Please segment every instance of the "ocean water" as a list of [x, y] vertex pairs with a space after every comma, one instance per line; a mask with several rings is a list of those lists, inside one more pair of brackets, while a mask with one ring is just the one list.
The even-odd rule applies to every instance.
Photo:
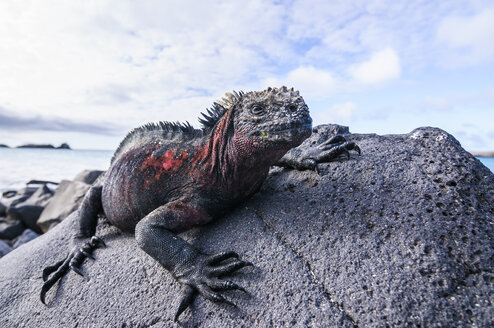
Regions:
[[72, 180], [79, 172], [85, 169], [89, 169], [106, 170], [109, 166], [113, 151], [99, 150], [73, 150], [51, 149], [28, 149], [6, 148], [0, 148], [0, 191], [21, 188], [29, 181], [34, 179], [39, 180], [46, 180], [58, 182], [64, 179]]
[[490, 172], [494, 172], [494, 157], [478, 157], [479, 160], [487, 167], [492, 171]]
[[[72, 179], [81, 171], [85, 169], [107, 170], [114, 151], [98, 150], [69, 150], [47, 149], [30, 149], [0, 148], [0, 191], [21, 188], [30, 180], [46, 180], [58, 182], [64, 179]], [[477, 158], [493, 172], [494, 172], [494, 158]]]

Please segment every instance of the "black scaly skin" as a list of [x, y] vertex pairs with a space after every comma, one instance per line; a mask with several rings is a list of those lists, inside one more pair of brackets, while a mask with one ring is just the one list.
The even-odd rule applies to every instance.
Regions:
[[43, 270], [44, 283], [40, 297], [43, 304], [48, 290], [71, 269], [82, 276], [80, 268], [86, 256], [91, 259], [93, 250], [104, 243], [95, 235], [98, 215], [105, 215], [112, 224], [124, 231], [135, 232], [136, 243], [174, 276], [176, 280], [185, 285], [185, 295], [179, 305], [175, 319], [191, 304], [197, 293], [212, 301], [235, 305], [217, 292], [234, 289], [244, 291], [242, 287], [230, 281], [220, 278], [252, 264], [239, 258], [237, 253], [229, 251], [213, 255], [203, 254], [176, 234], [198, 225], [203, 225], [218, 217], [257, 191], [267, 176], [270, 166], [275, 165], [303, 170], [308, 169], [317, 171], [317, 163], [327, 162], [352, 149], [360, 153], [358, 146], [338, 136], [310, 149], [287, 151], [301, 144], [312, 133], [312, 123], [307, 106], [298, 91], [282, 87], [256, 92], [226, 94], [225, 98], [214, 104], [200, 120], [203, 125], [203, 130], [195, 130], [188, 124], [161, 122], [142, 126], [131, 131], [122, 142], [115, 153], [108, 171], [98, 179], [85, 196], [78, 213], [79, 219], [72, 243], [72, 250], [65, 259]]

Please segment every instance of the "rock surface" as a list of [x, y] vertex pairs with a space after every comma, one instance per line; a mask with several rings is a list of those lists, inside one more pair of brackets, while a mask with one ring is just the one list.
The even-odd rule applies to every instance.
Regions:
[[[190, 231], [183, 236], [204, 252], [211, 253], [229, 249], [239, 252], [242, 258], [253, 262], [256, 267], [243, 269], [232, 278], [251, 293], [225, 292], [226, 296], [238, 305], [238, 309], [209, 302], [200, 297], [181, 317], [181, 327], [488, 327], [494, 318], [494, 174], [465, 151], [453, 137], [439, 129], [419, 128], [406, 135], [347, 135], [363, 149], [362, 156], [320, 165], [320, 174], [274, 168], [259, 193], [224, 218], [202, 228]], [[47, 293], [48, 307], [39, 302], [42, 268], [61, 259], [66, 253], [76, 212], [47, 233], [0, 258], [0, 327], [74, 326], [117, 327], [180, 327], [171, 320], [179, 302], [181, 288], [169, 273], [137, 247], [132, 235], [122, 233], [103, 221], [97, 231], [109, 246], [95, 251], [96, 261], [86, 261], [83, 267], [86, 279], [71, 272], [63, 279], [58, 290]], [[308, 147], [342, 128], [336, 126], [321, 126], [301, 147]]]

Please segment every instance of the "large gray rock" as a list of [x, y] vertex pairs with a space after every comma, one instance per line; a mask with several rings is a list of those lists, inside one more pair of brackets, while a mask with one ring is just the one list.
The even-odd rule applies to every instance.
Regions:
[[83, 182], [77, 181], [62, 180], [60, 183], [55, 193], [46, 206], [39, 217], [37, 224], [43, 232], [47, 231], [53, 226], [59, 223], [71, 213], [77, 209], [89, 187], [91, 186]]
[[[204, 252], [212, 253], [231, 248], [255, 264], [255, 268], [245, 268], [231, 279], [247, 288], [250, 293], [226, 292], [227, 297], [238, 303], [239, 309], [211, 303], [200, 297], [181, 317], [182, 327], [475, 327], [491, 327], [494, 311], [494, 175], [477, 160], [463, 150], [455, 139], [439, 129], [422, 128], [405, 135], [348, 135], [363, 148], [363, 156], [321, 165], [321, 175], [275, 168], [258, 194], [224, 218], [204, 227], [185, 233], [184, 237]], [[180, 327], [171, 321], [179, 302], [181, 288], [164, 269], [137, 247], [132, 235], [124, 234], [103, 222], [97, 230], [109, 247], [95, 250], [96, 261], [86, 261], [83, 270], [87, 275], [84, 279], [72, 272], [62, 279], [58, 292], [52, 291], [46, 296], [50, 306], [44, 307], [39, 300], [42, 268], [59, 260], [66, 254], [76, 212], [46, 234], [0, 258], [0, 326], [13, 327], [63, 326], [126, 327]], [[321, 127], [302, 147], [326, 139], [335, 126]]]

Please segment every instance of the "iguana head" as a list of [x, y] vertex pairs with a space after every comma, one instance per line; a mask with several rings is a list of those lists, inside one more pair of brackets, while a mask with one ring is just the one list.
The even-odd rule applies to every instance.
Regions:
[[312, 130], [312, 120], [309, 114], [308, 108], [299, 92], [282, 86], [281, 88], [269, 88], [263, 91], [257, 92], [249, 92], [242, 95], [234, 110], [234, 125], [236, 133], [241, 133], [246, 136], [263, 144], [276, 143], [288, 143], [293, 144], [293, 147], [298, 145], [310, 135]]
[[208, 111], [208, 115], [202, 114], [206, 118], [201, 120], [206, 129], [210, 124], [211, 128], [217, 123], [224, 123], [221, 130], [230, 130], [237, 138], [248, 139], [254, 146], [262, 148], [276, 146], [289, 149], [297, 146], [311, 134], [312, 128], [312, 120], [309, 114], [308, 108], [299, 92], [284, 86], [280, 88], [271, 88], [261, 91], [227, 93], [222, 100], [214, 104], [213, 108]]

